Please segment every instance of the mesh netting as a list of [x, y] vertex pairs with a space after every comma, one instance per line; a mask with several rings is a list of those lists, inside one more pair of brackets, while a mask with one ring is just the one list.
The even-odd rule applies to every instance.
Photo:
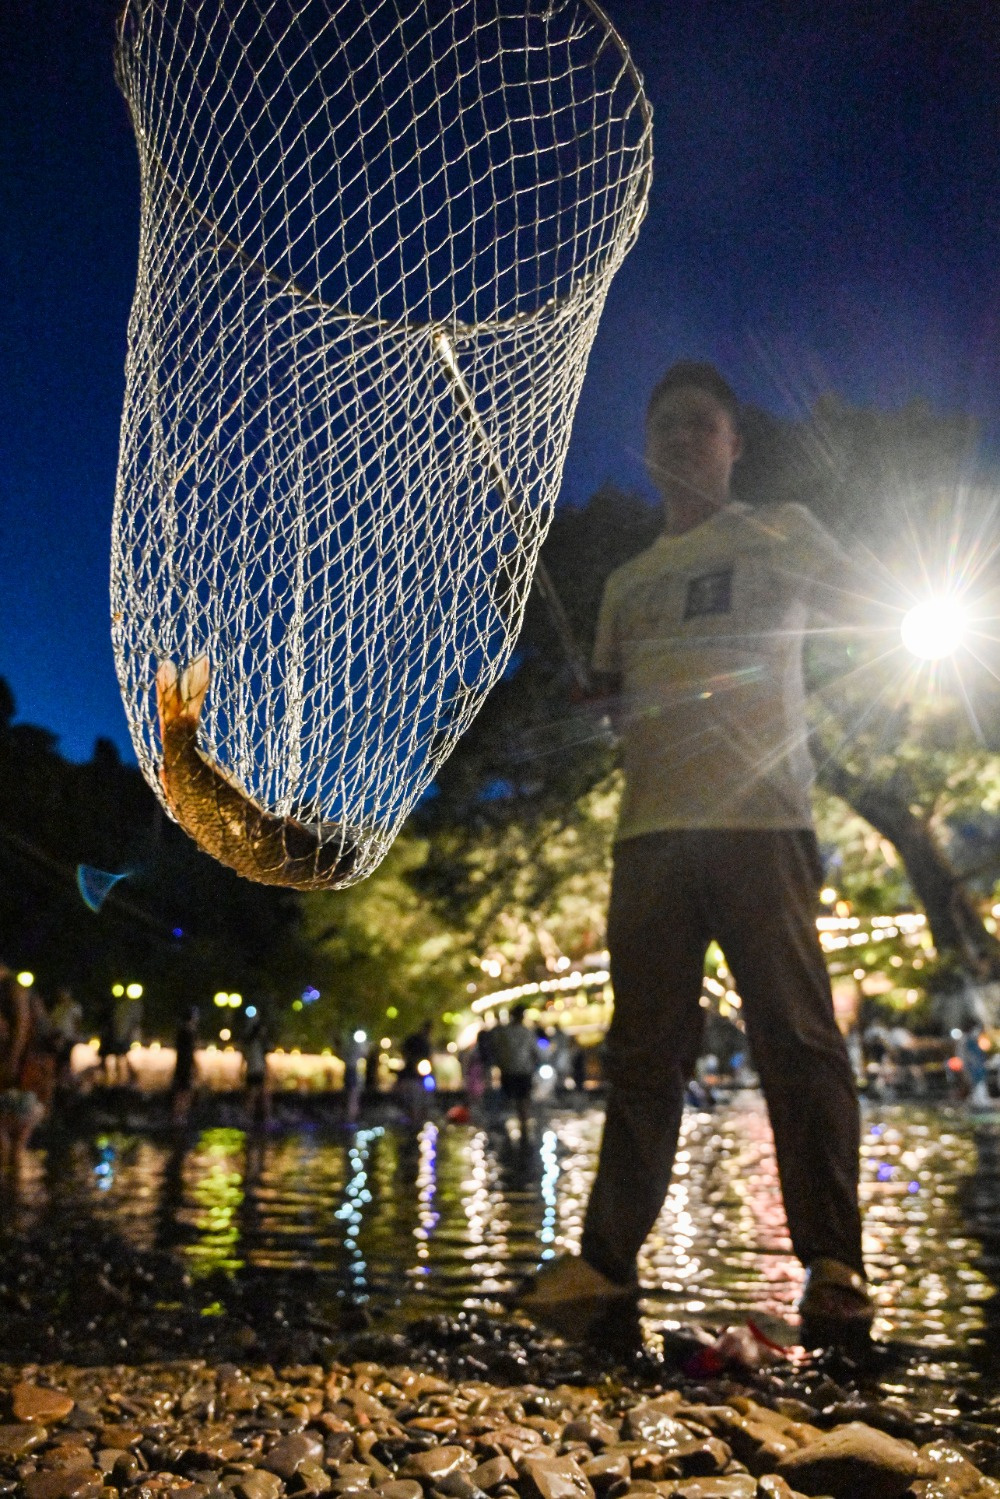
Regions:
[[154, 682], [159, 665], [209, 658], [211, 677], [199, 731], [200, 750], [257, 806], [357, 849], [342, 884], [370, 873], [508, 661], [556, 495], [586, 361], [610, 281], [635, 237], [645, 209], [651, 162], [650, 110], [621, 39], [591, 0], [132, 0], [120, 20], [117, 69], [138, 137], [142, 190], [139, 272], [131, 319], [112, 556], [113, 637], [119, 676], [139, 764], [165, 803]]

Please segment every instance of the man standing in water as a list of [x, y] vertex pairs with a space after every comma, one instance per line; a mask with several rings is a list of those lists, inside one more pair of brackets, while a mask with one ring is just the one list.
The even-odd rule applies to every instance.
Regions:
[[656, 1220], [669, 1187], [686, 1084], [698, 1055], [702, 1026], [700, 995], [706, 946], [718, 940], [734, 976], [772, 1124], [783, 1196], [794, 1250], [808, 1271], [801, 1309], [804, 1340], [814, 1345], [867, 1338], [874, 1310], [865, 1285], [858, 1200], [859, 1114], [847, 1049], [835, 1023], [830, 987], [815, 925], [821, 869], [812, 822], [802, 667], [803, 635], [812, 607], [844, 613], [849, 560], [808, 511], [791, 503], [758, 510], [730, 501], [730, 479], [741, 450], [738, 401], [721, 375], [710, 365], [686, 362], [672, 366], [653, 391], [647, 414], [646, 462], [664, 500], [665, 531], [650, 548], [612, 573], [605, 587], [593, 657], [596, 690], [612, 698], [624, 746], [625, 788], [616, 843], [608, 931], [615, 1010], [607, 1041], [608, 1100], [600, 1158], [582, 1232], [581, 1257], [565, 1256], [543, 1267], [518, 1298], [527, 1314], [577, 1336], [638, 1293], [636, 1255]]

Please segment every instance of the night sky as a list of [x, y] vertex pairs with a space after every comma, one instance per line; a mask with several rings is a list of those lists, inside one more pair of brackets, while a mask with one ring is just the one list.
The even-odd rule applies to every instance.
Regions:
[[[563, 500], [580, 503], [604, 480], [649, 490], [640, 464], [642, 411], [649, 388], [670, 360], [687, 355], [716, 360], [745, 398], [783, 414], [801, 411], [823, 390], [889, 409], [920, 395], [940, 409], [966, 409], [981, 417], [990, 448], [1000, 443], [1000, 12], [993, 1], [949, 0], [803, 3], [799, 0], [604, 0], [643, 71], [655, 111], [655, 177], [650, 215], [612, 291], [591, 360], [566, 468]], [[0, 7], [0, 669], [13, 688], [20, 717], [52, 728], [70, 758], [86, 759], [98, 734], [130, 753], [108, 640], [107, 567], [128, 312], [134, 279], [138, 222], [136, 156], [126, 112], [113, 82], [111, 0], [21, 0]]]

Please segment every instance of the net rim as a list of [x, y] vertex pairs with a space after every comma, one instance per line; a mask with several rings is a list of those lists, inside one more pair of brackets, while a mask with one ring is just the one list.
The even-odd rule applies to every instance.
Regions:
[[[321, 311], [324, 316], [347, 326], [401, 335], [432, 335], [446, 328], [454, 337], [469, 337], [482, 332], [501, 332], [532, 323], [544, 315], [551, 317], [580, 298], [607, 273], [607, 264], [582, 277], [560, 297], [552, 297], [534, 309], [516, 313], [512, 317], [488, 319], [471, 323], [456, 318], [421, 320], [384, 318], [368, 313], [358, 313], [325, 299], [276, 272], [219, 229], [218, 224], [193, 201], [190, 195], [174, 181], [131, 107], [122, 67], [125, 46], [125, 28], [132, 12], [141, 25], [141, 11], [149, 0], [126, 0], [116, 22], [115, 76], [129, 109], [142, 161], [155, 166], [170, 195], [182, 201], [210, 232], [217, 243], [236, 256], [243, 265], [288, 298]], [[641, 207], [633, 223], [629, 242], [607, 258], [613, 262], [632, 244], [647, 210], [652, 171], [651, 145], [653, 112], [641, 74], [624, 39], [598, 0], [579, 0], [605, 29], [605, 40], [616, 47], [635, 90], [635, 101], [627, 113], [638, 107], [643, 125], [634, 150], [642, 162], [631, 183], [631, 196]]]

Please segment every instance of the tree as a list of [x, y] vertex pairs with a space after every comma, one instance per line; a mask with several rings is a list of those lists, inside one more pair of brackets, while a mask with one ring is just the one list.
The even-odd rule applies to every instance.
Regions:
[[[88, 763], [67, 762], [58, 752], [55, 736], [35, 725], [15, 723], [15, 704], [6, 683], [0, 684], [0, 958], [34, 970], [45, 990], [68, 983], [84, 1002], [91, 1024], [96, 1025], [115, 981], [144, 982], [147, 1023], [154, 1032], [169, 1033], [183, 1006], [207, 1001], [217, 989], [284, 988], [304, 963], [297, 934], [298, 906], [292, 893], [248, 884], [200, 852], [185, 834], [167, 819], [136, 768], [122, 763], [113, 745], [99, 739]], [[76, 882], [80, 865], [127, 875], [95, 913], [83, 902]]]
[[[897, 850], [910, 887], [926, 908], [942, 973], [989, 978], [1000, 975], [1000, 950], [980, 910], [1000, 869], [1000, 825], [989, 811], [996, 772], [990, 746], [1000, 740], [1000, 706], [988, 672], [963, 662], [964, 684], [945, 673], [903, 671], [900, 652], [887, 649], [886, 635], [820, 635], [809, 651], [809, 676], [814, 698], [814, 745], [821, 791], [837, 796]], [[557, 830], [583, 826], [587, 798], [616, 764], [592, 720], [567, 708], [569, 676], [539, 598], [533, 596], [512, 666], [438, 779], [438, 793], [417, 815], [432, 839], [430, 858], [414, 876], [455, 922], [467, 918], [484, 937], [489, 928], [480, 886], [491, 882], [541, 929], [557, 886], [543, 856]], [[806, 505], [868, 565], [873, 596], [899, 609], [923, 587], [947, 581], [941, 561], [963, 551], [980, 557], [998, 506], [993, 488], [969, 484], [977, 428], [964, 414], [939, 416], [919, 401], [895, 413], [860, 410], [827, 395], [804, 422], [784, 422], [758, 410], [746, 414], [746, 455], [736, 471], [735, 497], [755, 505], [795, 500]], [[661, 524], [657, 508], [608, 486], [583, 507], [559, 511], [543, 552], [581, 644], [589, 649], [603, 583], [611, 569], [650, 543]], [[584, 841], [598, 863], [607, 857], [597, 843]]]
[[471, 969], [469, 930], [452, 924], [420, 893], [414, 876], [426, 863], [429, 850], [427, 841], [404, 830], [378, 870], [366, 880], [343, 891], [302, 895], [302, 939], [309, 952], [309, 985], [319, 996], [312, 1004], [300, 1000], [287, 1021], [288, 1032], [300, 1045], [329, 1046], [341, 1035], [359, 1026], [371, 1036], [399, 1038], [451, 1008], [469, 980]]
[[[1000, 873], [998, 829], [971, 861], [961, 831], [974, 811], [981, 817], [982, 798], [991, 791], [996, 772], [991, 746], [997, 743], [998, 695], [990, 671], [969, 654], [955, 666], [918, 671], [884, 632], [865, 638], [818, 643], [811, 653], [816, 758], [819, 786], [841, 798], [895, 846], [932, 929], [941, 981], [1000, 978], [1000, 947], [981, 914], [982, 884]], [[873, 595], [901, 612], [922, 593], [975, 583], [982, 593], [991, 590], [989, 538], [999, 506], [995, 485], [971, 482], [977, 433], [975, 423], [963, 414], [938, 416], [920, 401], [892, 414], [860, 410], [829, 396], [818, 402], [808, 423], [780, 423], [760, 412], [749, 414], [748, 462], [740, 478], [742, 496], [757, 502], [773, 496], [803, 502], [867, 564]]]

